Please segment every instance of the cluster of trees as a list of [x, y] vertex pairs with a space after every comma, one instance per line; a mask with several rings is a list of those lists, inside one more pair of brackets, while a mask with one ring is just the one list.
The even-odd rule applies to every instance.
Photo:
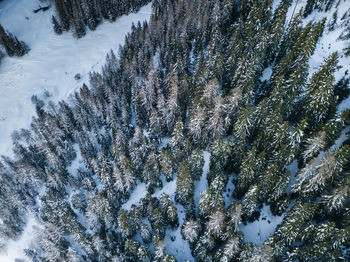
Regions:
[[[9, 56], [22, 56], [29, 52], [29, 48], [24, 42], [19, 40], [14, 36], [3, 28], [3, 27], [0, 23], [0, 45], [2, 46]], [[0, 60], [4, 57], [4, 53], [0, 48]]]
[[115, 21], [118, 17], [131, 12], [136, 12], [144, 5], [150, 2], [150, 0], [130, 0], [126, 1], [120, 0], [63, 0], [51, 0], [56, 8], [56, 16], [52, 16], [52, 22], [56, 33], [60, 34], [64, 31], [72, 30], [76, 38], [84, 37], [87, 25], [90, 30], [95, 30], [99, 23], [104, 19], [111, 21]]
[[[26, 250], [27, 256], [34, 261], [177, 261], [173, 254], [168, 254], [165, 238], [168, 230], [181, 230], [182, 238], [189, 243], [193, 257], [198, 261], [271, 261], [276, 260], [331, 261], [341, 257], [348, 260], [350, 246], [349, 179], [350, 139], [337, 146], [332, 146], [349, 122], [349, 109], [337, 115], [337, 107], [349, 94], [349, 79], [346, 75], [337, 83], [333, 76], [338, 67], [338, 53], [333, 53], [310, 77], [308, 61], [325, 29], [326, 20], [302, 25], [303, 10], [295, 15], [289, 24], [285, 19], [293, 0], [283, 0], [272, 13], [272, 0], [254, 1], [209, 0], [177, 1], [153, 0], [151, 21], [133, 26], [117, 56], [109, 52], [101, 73], [91, 72], [89, 88], [86, 84], [66, 102], [55, 104], [37, 100], [35, 117], [29, 130], [19, 130], [13, 134], [14, 158], [3, 157], [0, 163], [0, 234], [14, 240], [19, 236], [25, 223], [23, 213], [29, 210], [43, 223], [36, 233], [38, 240], [33, 248]], [[287, 214], [273, 236], [259, 247], [244, 242], [238, 225], [257, 219], [262, 204], [269, 204], [274, 215]], [[210, 165], [207, 177], [208, 187], [202, 194], [199, 202], [195, 203], [195, 182], [201, 178], [204, 162], [203, 150], [210, 151]], [[129, 209], [122, 209], [136, 185], [145, 183], [147, 195]], [[153, 194], [163, 186], [164, 182], [175, 180], [176, 194], [157, 197]], [[224, 194], [229, 180], [234, 182], [234, 201], [225, 204]], [[300, 169], [294, 183], [288, 168], [296, 160]], [[273, 70], [270, 79], [262, 81], [260, 77], [268, 66]], [[183, 205], [186, 220], [179, 221], [179, 209]], [[81, 160], [79, 169], [75, 161]]]

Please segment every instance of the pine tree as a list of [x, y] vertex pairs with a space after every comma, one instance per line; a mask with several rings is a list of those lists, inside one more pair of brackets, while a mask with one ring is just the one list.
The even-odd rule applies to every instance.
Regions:
[[56, 19], [55, 16], [52, 16], [52, 22], [54, 26], [54, 29], [55, 33], [59, 35], [63, 33], [63, 30], [61, 26]]
[[306, 148], [304, 152], [303, 153], [304, 162], [308, 161], [311, 157], [315, 157], [317, 153], [318, 153], [325, 148], [326, 144], [326, 133], [323, 131], [321, 131], [315, 136], [307, 139], [306, 142]]
[[203, 151], [198, 148], [194, 149], [196, 150], [193, 150], [190, 156], [189, 160], [189, 164], [191, 168], [194, 180], [199, 180], [202, 174], [204, 163]]
[[141, 226], [140, 233], [141, 237], [144, 242], [145, 243], [149, 243], [151, 241], [152, 237], [151, 231], [150, 230], [148, 226], [146, 225], [148, 224], [142, 224]]
[[210, 149], [211, 156], [210, 161], [210, 172], [207, 176], [208, 185], [210, 185], [217, 175], [221, 173], [227, 165], [232, 152], [231, 137], [228, 137], [226, 141], [225, 141], [220, 137], [214, 141], [211, 146]]
[[173, 157], [170, 151], [169, 150], [161, 149], [160, 154], [160, 164], [163, 172], [168, 182], [172, 180], [173, 178], [174, 169], [175, 167], [173, 165]]
[[311, 175], [306, 176], [304, 175], [299, 179], [298, 184], [294, 185], [294, 190], [299, 192], [306, 196], [309, 196], [317, 192], [324, 190], [335, 178], [342, 171], [344, 166], [347, 164], [348, 160], [346, 160], [349, 155], [349, 146], [344, 146], [333, 152], [334, 151], [327, 152], [323, 158], [317, 166], [311, 171]]
[[224, 219], [225, 221], [225, 214], [221, 211], [216, 211], [211, 214], [207, 223], [206, 226], [207, 231], [216, 238], [220, 238], [223, 234], [225, 226]]
[[252, 111], [249, 105], [248, 105], [243, 108], [240, 111], [236, 121], [233, 126], [233, 136], [235, 140], [234, 145], [237, 157], [239, 163], [242, 159], [247, 149], [246, 147], [247, 145], [247, 141], [251, 131], [251, 128], [253, 124], [251, 117], [252, 115]]
[[311, 14], [314, 9], [317, 2], [317, 0], [308, 0], [306, 5], [305, 7], [304, 14], [303, 12], [304, 17], [306, 17], [310, 14]]
[[240, 249], [240, 241], [238, 237], [234, 237], [234, 238], [229, 239], [224, 246], [223, 255], [220, 259], [220, 262], [225, 262], [230, 261], [236, 256]]
[[206, 217], [210, 215], [212, 213], [217, 210], [219, 211], [223, 211], [224, 209], [224, 202], [223, 193], [225, 188], [225, 184], [223, 175], [219, 174], [210, 185], [208, 189], [204, 191], [201, 195], [201, 199], [199, 201], [199, 213], [202, 217]]
[[186, 156], [184, 155], [190, 152], [184, 152], [185, 137], [184, 130], [183, 122], [180, 119], [177, 121], [171, 136], [171, 140], [170, 144], [175, 161], [181, 161]]
[[277, 256], [282, 254], [285, 252], [285, 248], [287, 248], [300, 239], [302, 239], [303, 230], [306, 222], [313, 217], [314, 213], [315, 213], [316, 207], [309, 203], [299, 204], [295, 206], [289, 211], [281, 224], [277, 228], [273, 236], [273, 240], [274, 252]]
[[345, 176], [343, 180], [339, 183], [337, 185], [331, 192], [323, 197], [323, 201], [325, 205], [328, 212], [338, 211], [345, 207], [345, 205], [350, 193], [350, 174], [345, 172]]
[[328, 115], [328, 114], [335, 102], [333, 97], [334, 87], [334, 78], [333, 74], [337, 67], [338, 57], [337, 53], [335, 53], [325, 60], [324, 64], [320, 67], [319, 71], [314, 74], [311, 79], [309, 84], [306, 88], [306, 94], [305, 98], [303, 102], [303, 110], [305, 115], [309, 117], [309, 119], [311, 126], [315, 126], [324, 120]]
[[260, 187], [257, 185], [253, 185], [249, 187], [249, 188], [243, 199], [242, 205], [243, 207], [243, 213], [245, 218], [248, 219], [252, 218], [253, 216], [256, 212], [259, 202], [259, 197]]
[[241, 196], [247, 191], [249, 187], [255, 180], [258, 176], [264, 164], [264, 152], [257, 156], [257, 148], [253, 147], [246, 155], [244, 159], [243, 159], [240, 167], [240, 171], [237, 177], [237, 179], [235, 187], [235, 192], [236, 196]]
[[119, 212], [118, 219], [118, 227], [122, 233], [123, 236], [125, 237], [129, 237], [135, 234], [135, 226], [132, 220], [128, 211], [124, 209], [123, 209]]
[[150, 192], [154, 192], [155, 187], [161, 187], [162, 183], [160, 179], [160, 169], [159, 158], [157, 154], [153, 152], [151, 152], [148, 156], [146, 161], [144, 165], [144, 168], [142, 174], [143, 178], [146, 183], [147, 190]]
[[256, 249], [253, 256], [250, 258], [249, 262], [268, 262], [273, 261], [273, 249], [270, 245], [264, 244], [256, 248]]
[[185, 221], [183, 224], [182, 231], [181, 231], [183, 236], [185, 240], [187, 240], [191, 243], [193, 243], [198, 239], [200, 230], [200, 224], [194, 220], [190, 219], [192, 220]]
[[177, 202], [178, 202], [186, 207], [187, 212], [191, 212], [194, 207], [194, 202], [193, 198], [194, 190], [194, 183], [190, 168], [187, 160], [185, 160], [180, 165], [177, 177], [175, 198]]

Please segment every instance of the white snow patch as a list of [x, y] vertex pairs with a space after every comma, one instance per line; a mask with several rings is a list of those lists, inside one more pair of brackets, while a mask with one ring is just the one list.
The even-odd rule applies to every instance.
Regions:
[[[170, 254], [176, 257], [177, 261], [184, 261], [186, 260], [195, 261], [192, 255], [191, 254], [191, 250], [189, 245], [187, 241], [183, 239], [181, 232], [181, 228], [183, 223], [185, 219], [185, 214], [186, 212], [183, 206], [179, 204], [176, 204], [177, 211], [179, 220], [179, 226], [177, 229], [173, 230], [168, 228], [166, 231], [166, 235], [164, 239], [164, 241], [166, 245], [165, 249], [166, 253]], [[171, 240], [172, 237], [175, 237], [174, 241]]]
[[123, 204], [121, 208], [127, 210], [129, 210], [130, 209], [132, 205], [137, 205], [140, 201], [141, 199], [145, 197], [147, 192], [145, 183], [138, 183], [136, 187], [131, 194], [129, 200], [125, 203]]
[[247, 225], [241, 224], [240, 229], [244, 235], [244, 242], [251, 242], [256, 245], [260, 245], [264, 243], [274, 232], [277, 225], [281, 223], [284, 217], [284, 213], [282, 216], [273, 216], [270, 210], [270, 206], [264, 205], [261, 211], [259, 219], [251, 223], [247, 223]]
[[204, 192], [208, 187], [207, 179], [207, 175], [209, 172], [210, 162], [210, 158], [211, 154], [207, 151], [203, 151], [204, 158], [204, 162], [203, 171], [202, 175], [199, 181], [195, 181], [195, 186], [194, 197], [196, 213], [198, 213], [199, 203], [199, 201], [201, 197], [202, 192]]
[[235, 188], [235, 186], [233, 182], [233, 177], [231, 174], [228, 178], [228, 182], [227, 182], [225, 191], [224, 193], [225, 209], [229, 207], [233, 202], [234, 200], [233, 196], [233, 192]]
[[262, 73], [262, 75], [260, 79], [262, 81], [269, 80], [271, 77], [273, 70], [272, 72], [272, 67], [270, 66], [266, 68]]
[[[104, 62], [106, 54], [110, 49], [117, 50], [118, 46], [124, 43], [125, 35], [129, 32], [133, 22], [149, 20], [151, 12], [151, 3], [141, 8], [139, 12], [122, 16], [113, 23], [106, 21], [99, 25], [95, 31], [87, 30], [86, 36], [80, 39], [75, 39], [70, 31], [59, 36], [54, 33], [51, 18], [54, 11], [52, 7], [47, 12], [39, 12], [35, 14], [32, 10], [37, 8], [42, 3], [38, 0], [19, 0], [15, 1], [5, 0], [0, 3], [0, 23], [21, 40], [25, 41], [32, 50], [24, 57], [5, 57], [2, 61], [0, 67], [0, 77], [1, 81], [0, 94], [0, 129], [2, 133], [0, 137], [0, 154], [11, 155], [12, 144], [10, 136], [13, 131], [22, 128], [29, 128], [32, 117], [35, 113], [35, 108], [30, 99], [33, 94], [40, 95], [47, 90], [52, 96], [52, 100], [56, 102], [67, 97], [81, 86], [83, 82], [88, 82], [88, 73], [93, 70], [99, 72]], [[77, 72], [81, 74], [82, 79], [78, 82], [73, 78]]]
[[282, 0], [274, 0], [272, 6], [272, 12], [275, 12], [278, 6], [280, 5], [281, 1]]
[[291, 188], [296, 182], [296, 175], [298, 171], [298, 164], [297, 160], [294, 160], [288, 167], [287, 165], [287, 169], [290, 173], [290, 181], [287, 189], [287, 193], [289, 193], [291, 192]]
[[161, 142], [159, 148], [164, 148], [165, 147], [170, 143], [171, 139], [170, 137], [163, 137], [161, 140]]
[[83, 160], [81, 154], [80, 148], [78, 144], [74, 144], [74, 148], [76, 153], [76, 157], [72, 162], [67, 168], [67, 170], [73, 177], [77, 178], [77, 171], [79, 167], [80, 167], [83, 162]]
[[158, 197], [159, 198], [164, 194], [166, 194], [172, 197], [172, 199], [175, 195], [176, 187], [176, 179], [173, 180], [169, 182], [166, 182], [162, 181], [163, 183], [163, 187], [155, 193], [153, 195], [154, 197]]

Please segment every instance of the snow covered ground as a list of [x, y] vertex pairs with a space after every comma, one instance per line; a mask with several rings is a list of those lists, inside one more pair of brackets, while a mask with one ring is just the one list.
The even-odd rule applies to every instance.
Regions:
[[271, 211], [269, 206], [264, 205], [261, 211], [259, 219], [251, 223], [247, 223], [247, 225], [241, 225], [240, 228], [244, 235], [244, 242], [252, 242], [256, 245], [260, 245], [264, 243], [273, 233], [278, 224], [282, 222], [284, 215], [280, 216], [276, 216], [272, 215]]
[[[144, 6], [139, 12], [120, 17], [116, 22], [112, 23], [106, 21], [94, 31], [87, 30], [86, 36], [78, 40], [73, 37], [71, 32], [65, 33], [59, 36], [53, 33], [51, 18], [54, 11], [51, 7], [47, 12], [39, 12], [35, 14], [32, 10], [38, 8], [42, 2], [38, 0], [5, 0], [0, 3], [0, 22], [4, 27], [29, 45], [31, 51], [23, 57], [6, 57], [1, 61], [0, 68], [0, 155], [12, 155], [12, 145], [10, 137], [12, 132], [20, 128], [28, 128], [35, 111], [35, 107], [30, 100], [33, 94], [46, 101], [52, 100], [56, 102], [66, 98], [81, 86], [84, 82], [88, 82], [88, 72], [93, 71], [99, 71], [104, 63], [106, 53], [112, 49], [116, 51], [119, 45], [124, 43], [125, 35], [129, 32], [133, 22], [149, 20], [151, 13], [151, 4]], [[19, 240], [7, 242], [7, 249], [0, 253], [0, 262], [13, 262], [15, 258], [25, 259], [23, 249], [29, 247], [33, 234], [33, 226], [38, 225], [33, 216], [28, 216], [28, 224]], [[77, 81], [73, 78], [77, 73], [81, 73], [81, 80]], [[46, 90], [51, 96], [45, 95]]]
[[[106, 53], [111, 49], [116, 50], [120, 44], [124, 43], [125, 35], [129, 32], [133, 22], [149, 20], [151, 12], [151, 3], [144, 7], [137, 13], [132, 13], [127, 16], [122, 16], [113, 23], [106, 21], [94, 31], [87, 30], [86, 36], [81, 39], [74, 39], [71, 32], [58, 36], [54, 33], [51, 22], [51, 17], [54, 11], [52, 7], [46, 12], [41, 11], [35, 14], [32, 10], [43, 4], [40, 0], [5, 0], [0, 3], [0, 22], [4, 27], [29, 45], [31, 51], [23, 57], [7, 57], [3, 59], [0, 65], [0, 155], [10, 155], [12, 144], [10, 138], [12, 132], [20, 128], [28, 128], [32, 117], [35, 113], [35, 108], [30, 99], [33, 94], [37, 94], [39, 98], [44, 98], [48, 100], [58, 101], [66, 98], [88, 80], [88, 72], [93, 71], [99, 71], [104, 63]], [[73, 78], [78, 72], [82, 77], [79, 82]], [[46, 98], [44, 94], [46, 90], [51, 96]]]

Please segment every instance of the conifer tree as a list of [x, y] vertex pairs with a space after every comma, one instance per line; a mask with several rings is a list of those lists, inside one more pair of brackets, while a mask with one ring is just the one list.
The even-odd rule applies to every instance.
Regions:
[[190, 156], [189, 160], [189, 164], [191, 168], [194, 180], [199, 180], [202, 174], [204, 163], [203, 151], [198, 148], [194, 149], [196, 150], [193, 150]]
[[201, 195], [202, 195], [201, 199], [199, 201], [199, 213], [202, 217], [206, 217], [216, 210], [221, 211], [225, 210], [224, 209], [224, 201], [223, 194], [225, 186], [224, 179], [223, 175], [219, 174], [210, 185], [208, 189], [204, 191]]
[[148, 156], [146, 160], [142, 174], [143, 178], [146, 183], [147, 190], [151, 191], [149, 192], [154, 192], [155, 187], [159, 187], [163, 184], [162, 183], [160, 179], [160, 168], [159, 159], [157, 154], [153, 152], [151, 152]]
[[174, 157], [176, 161], [180, 161], [186, 156], [184, 155], [190, 152], [184, 152], [183, 150], [185, 146], [185, 138], [183, 122], [180, 119], [177, 121], [171, 136], [171, 140], [170, 144], [172, 151]]
[[210, 160], [210, 171], [207, 177], [208, 184], [209, 186], [219, 173], [220, 174], [226, 166], [227, 164], [232, 151], [232, 147], [230, 143], [231, 138], [229, 136], [226, 141], [223, 141], [222, 137], [220, 137], [214, 141], [210, 148], [211, 157]]
[[52, 16], [52, 22], [54, 26], [54, 29], [55, 33], [59, 35], [63, 33], [62, 27], [61, 26], [56, 19], [55, 16]]
[[305, 98], [303, 102], [303, 110], [305, 115], [307, 115], [312, 126], [315, 126], [324, 120], [328, 115], [328, 114], [335, 102], [333, 97], [334, 87], [334, 78], [333, 74], [337, 68], [338, 56], [336, 52], [329, 57], [325, 60], [324, 64], [320, 67], [319, 71], [314, 74], [311, 79], [309, 84], [306, 88], [306, 94]]
[[123, 236], [125, 237], [129, 237], [133, 235], [134, 235], [136, 229], [134, 224], [132, 220], [128, 211], [124, 209], [123, 209], [119, 212], [118, 219], [118, 227], [121, 231]]
[[193, 204], [194, 204], [193, 196], [194, 192], [194, 183], [190, 168], [187, 160], [186, 160], [181, 163], [181, 164], [178, 172], [176, 184], [176, 192], [175, 197], [176, 201], [185, 206], [187, 211], [191, 213], [193, 208], [194, 208]]
[[187, 240], [191, 243], [193, 243], [198, 239], [200, 230], [200, 224], [194, 220], [191, 219], [183, 223], [182, 231], [181, 231], [183, 236], [185, 240]]
[[255, 213], [259, 203], [259, 199], [260, 187], [257, 185], [253, 185], [249, 187], [249, 188], [243, 199], [242, 205], [243, 207], [243, 213], [245, 218], [248, 219], [252, 218]]
[[235, 187], [235, 193], [237, 196], [241, 196], [246, 192], [249, 187], [255, 180], [258, 176], [264, 164], [264, 152], [257, 156], [257, 148], [253, 147], [246, 155], [244, 159], [243, 159], [240, 167], [240, 171], [237, 177], [237, 179]]
[[160, 164], [163, 172], [168, 182], [172, 180], [173, 178], [174, 169], [175, 167], [173, 165], [173, 157], [170, 151], [169, 150], [161, 149], [160, 154]]

